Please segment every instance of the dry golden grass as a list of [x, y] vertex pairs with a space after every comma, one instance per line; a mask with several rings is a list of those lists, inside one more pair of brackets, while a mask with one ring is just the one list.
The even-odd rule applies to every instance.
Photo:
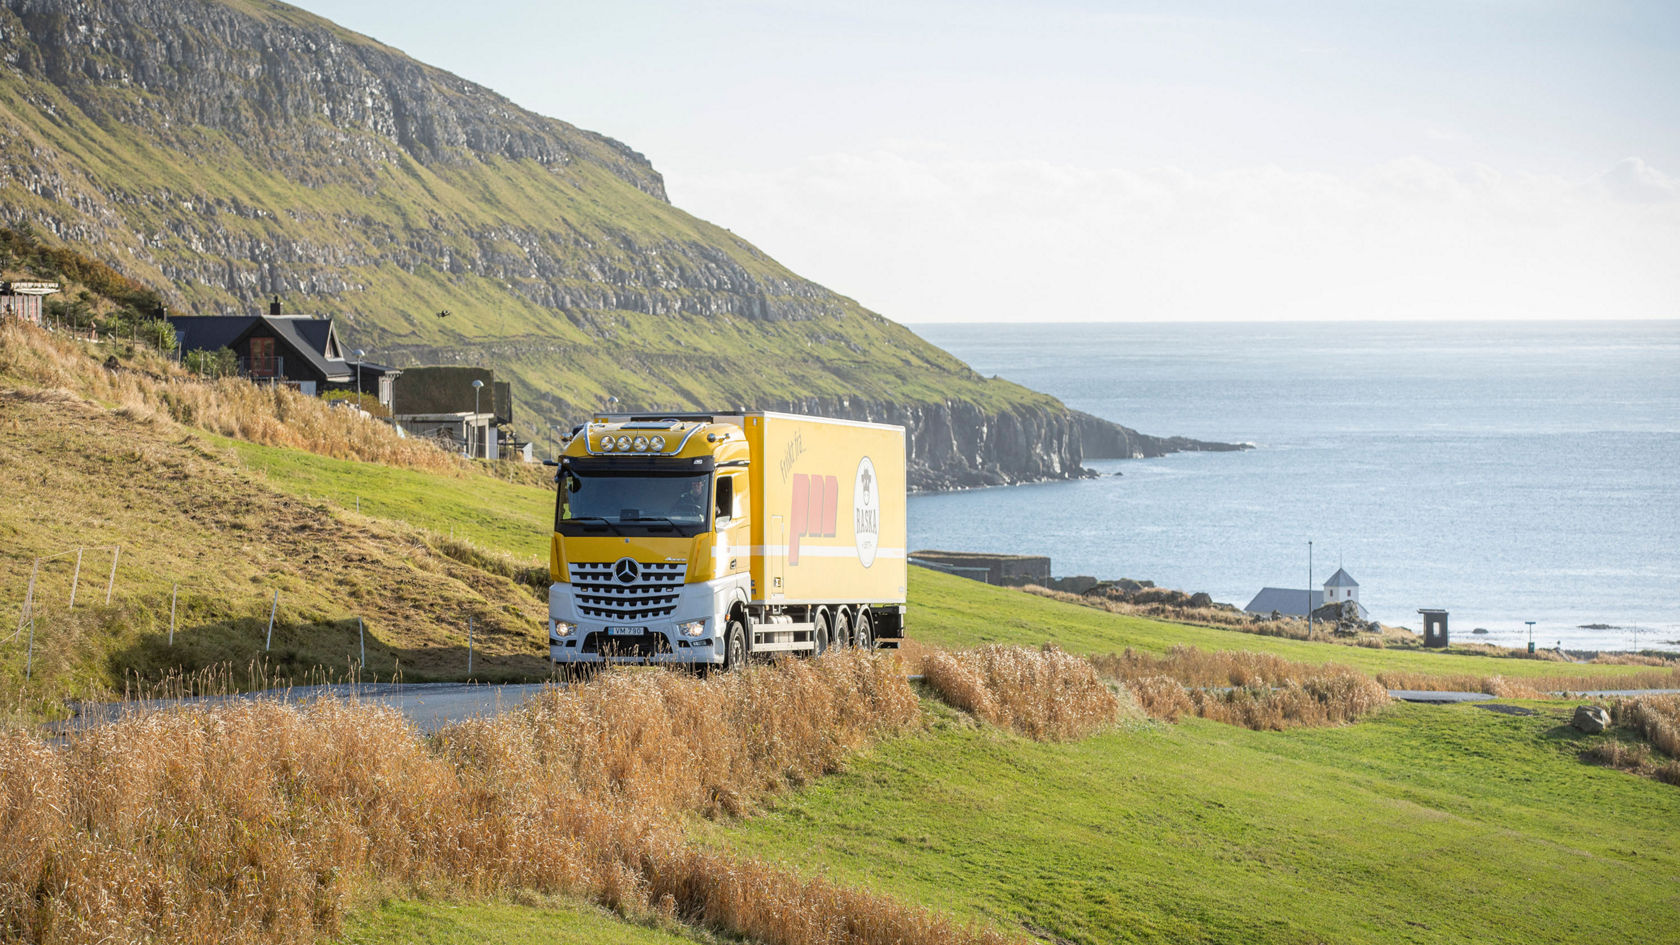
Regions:
[[1515, 679], [1496, 675], [1484, 676], [1465, 674], [1428, 674], [1387, 671], [1378, 673], [1377, 678], [1386, 688], [1428, 691], [1452, 691], [1481, 692], [1507, 698], [1549, 698], [1551, 693], [1599, 690], [1680, 688], [1680, 668], [1623, 675], [1534, 676]]
[[1123, 682], [1150, 717], [1174, 722], [1186, 713], [1257, 730], [1281, 730], [1294, 727], [1345, 724], [1376, 711], [1390, 701], [1384, 686], [1357, 670], [1332, 664], [1317, 665], [1290, 661], [1272, 655], [1242, 652], [1209, 652], [1181, 645], [1162, 657], [1129, 649], [1121, 654], [1092, 657], [1091, 662], [1102, 675]]
[[131, 349], [124, 344], [93, 345], [14, 319], [0, 320], [0, 375], [46, 390], [62, 390], [111, 406], [136, 419], [163, 417], [210, 432], [267, 445], [296, 448], [336, 458], [368, 461], [440, 473], [462, 473], [466, 462], [422, 440], [400, 438], [390, 426], [283, 387], [266, 387], [235, 378], [200, 380], [142, 346]]
[[1061, 741], [1087, 736], [1117, 721], [1123, 703], [1099, 677], [1087, 660], [1067, 654], [1051, 644], [1037, 651], [1024, 648], [989, 645], [962, 654], [930, 649], [923, 654], [922, 672], [925, 679], [946, 702], [1000, 726], [1012, 728], [1026, 736], [1041, 741]]
[[0, 735], [0, 938], [45, 943], [132, 941], [209, 942], [307, 942], [337, 929], [346, 906], [383, 893], [479, 894], [516, 889], [584, 896], [631, 914], [662, 914], [766, 942], [790, 945], [1010, 941], [877, 895], [795, 875], [779, 865], [690, 846], [679, 827], [682, 813], [745, 810], [767, 793], [835, 769], [848, 752], [916, 722], [917, 702], [890, 656], [838, 654], [701, 682], [667, 673], [606, 674], [593, 683], [548, 692], [524, 708], [448, 729], [428, 743], [393, 709], [327, 701], [302, 709], [263, 704], [145, 713], [74, 735], [62, 749], [19, 727]]
[[1672, 759], [1680, 759], [1680, 695], [1669, 694], [1613, 699], [1610, 704], [1610, 713], [1614, 722], [1637, 730], [1654, 746]]

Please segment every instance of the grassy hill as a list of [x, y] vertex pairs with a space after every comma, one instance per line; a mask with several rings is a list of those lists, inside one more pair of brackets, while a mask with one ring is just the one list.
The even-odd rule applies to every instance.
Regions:
[[[291, 6], [275, 2], [104, 0], [46, 11], [22, 0], [0, 4], [0, 32], [8, 44], [0, 76], [0, 225], [28, 228], [50, 242], [71, 241], [160, 293], [175, 313], [253, 313], [281, 295], [288, 311], [336, 315], [346, 341], [384, 363], [479, 363], [514, 381], [522, 432], [547, 444], [553, 428], [617, 398], [622, 407], [725, 409], [819, 400], [829, 404], [967, 405], [989, 417], [1012, 411], [1068, 418], [1055, 399], [974, 372], [901, 326], [789, 271], [737, 235], [671, 206], [650, 163], [623, 144], [519, 108], [498, 95]], [[1077, 466], [1076, 452], [1050, 466]]]
[[[921, 721], [752, 817], [681, 820], [700, 844], [786, 863], [785, 869], [875, 891], [1043, 941], [1563, 942], [1598, 936], [1650, 943], [1671, 940], [1680, 900], [1679, 790], [1581, 762], [1580, 753], [1603, 740], [1566, 727], [1568, 703], [1524, 702], [1536, 715], [1397, 705], [1353, 726], [1258, 733], [1193, 718], [1171, 725], [1134, 720], [1097, 736], [1053, 745], [1024, 740], [924, 697]], [[22, 641], [0, 638], [0, 689], [7, 707], [37, 712], [57, 698], [120, 686], [123, 675], [259, 658], [272, 591], [282, 598], [271, 662], [280, 673], [349, 666], [356, 616], [367, 619], [370, 669], [414, 679], [464, 676], [464, 615], [475, 617], [481, 677], [540, 677], [542, 599], [521, 579], [547, 543], [550, 491], [452, 462], [436, 469], [393, 466], [231, 437], [174, 418], [218, 387], [172, 379], [164, 362], [118, 345], [87, 346], [12, 326], [0, 343], [0, 465], [14, 501], [0, 505], [0, 614], [17, 614], [33, 557], [87, 546], [77, 610], [66, 610], [68, 561], [43, 574], [33, 681], [21, 681]], [[931, 645], [1055, 642], [1072, 652], [1164, 651], [1181, 644], [1352, 665], [1368, 671], [1483, 676], [1638, 673], [1639, 667], [1587, 666], [1295, 641], [1118, 615], [915, 569], [911, 574], [912, 634]], [[621, 916], [563, 897], [461, 903], [391, 899], [350, 915], [341, 942], [453, 941], [710, 942], [718, 937], [665, 919]], [[318, 449], [339, 448], [335, 412], [315, 402], [276, 396], [264, 409], [288, 411], [293, 431], [321, 427]], [[122, 546], [111, 604], [102, 599], [108, 561], [91, 548]], [[175, 644], [166, 643], [169, 591], [182, 586]], [[253, 435], [280, 436], [247, 416]]]

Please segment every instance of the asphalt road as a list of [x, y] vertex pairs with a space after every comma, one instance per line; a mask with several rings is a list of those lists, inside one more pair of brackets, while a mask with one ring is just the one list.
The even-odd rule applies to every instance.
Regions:
[[[47, 726], [50, 733], [63, 736], [87, 726], [112, 721], [128, 711], [193, 706], [213, 706], [261, 700], [303, 705], [328, 696], [389, 705], [399, 710], [422, 731], [429, 733], [459, 721], [494, 714], [515, 707], [541, 691], [546, 684], [514, 684], [418, 683], [312, 686], [227, 695], [130, 703], [98, 703], [77, 705], [75, 718]], [[1392, 699], [1417, 703], [1446, 704], [1492, 700], [1496, 697], [1480, 692], [1452, 692], [1408, 690], [1388, 690]], [[1626, 696], [1680, 693], [1680, 689], [1657, 690], [1603, 690], [1571, 694], [1579, 696]]]
[[114, 720], [130, 710], [202, 706], [208, 707], [261, 700], [300, 705], [328, 697], [389, 705], [401, 712], [421, 730], [428, 733], [467, 719], [490, 715], [513, 708], [541, 691], [547, 684], [389, 683], [381, 684], [309, 686], [173, 700], [159, 700], [136, 703], [79, 703], [74, 718], [48, 726], [54, 734], [67, 734], [86, 725]]

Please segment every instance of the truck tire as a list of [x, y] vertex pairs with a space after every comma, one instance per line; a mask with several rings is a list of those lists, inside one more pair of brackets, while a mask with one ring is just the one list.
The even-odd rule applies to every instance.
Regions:
[[818, 610], [813, 619], [814, 627], [812, 636], [813, 646], [811, 653], [813, 657], [822, 655], [829, 647], [832, 637], [831, 619], [827, 610]]
[[732, 617], [728, 622], [725, 635], [723, 668], [725, 672], [739, 671], [744, 668], [748, 658], [746, 644], [745, 630], [740, 620]]
[[832, 636], [833, 645], [837, 648], [844, 648], [852, 645], [852, 622], [849, 609], [841, 607], [836, 610], [834, 621], [834, 628]]
[[867, 611], [860, 611], [856, 618], [856, 628], [854, 632], [854, 643], [857, 648], [865, 651], [874, 649], [874, 637], [871, 617]]

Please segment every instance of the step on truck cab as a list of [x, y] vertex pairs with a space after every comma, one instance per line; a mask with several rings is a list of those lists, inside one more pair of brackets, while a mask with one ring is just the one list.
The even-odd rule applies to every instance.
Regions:
[[551, 546], [549, 648], [555, 664], [637, 663], [736, 668], [754, 654], [800, 652], [814, 655], [836, 646], [896, 646], [903, 635], [906, 594], [906, 483], [904, 427], [766, 412], [600, 416], [574, 429], [558, 459], [556, 516]]

